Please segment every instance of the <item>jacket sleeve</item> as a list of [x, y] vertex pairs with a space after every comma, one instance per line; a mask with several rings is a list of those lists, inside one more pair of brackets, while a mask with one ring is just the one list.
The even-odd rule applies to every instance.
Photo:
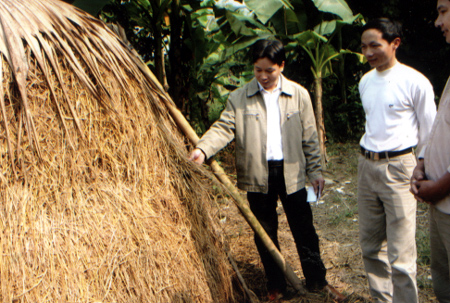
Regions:
[[226, 107], [219, 118], [201, 138], [198, 143], [196, 147], [202, 150], [205, 154], [207, 159], [213, 156], [223, 148], [234, 139], [235, 135], [235, 109], [233, 105], [231, 100], [232, 96], [230, 94]]
[[319, 142], [314, 113], [310, 96], [308, 92], [303, 87], [301, 94], [301, 107], [300, 111], [302, 124], [302, 128], [303, 132], [302, 137], [303, 138], [302, 143], [303, 152], [305, 156], [306, 164], [306, 172], [310, 181], [316, 180], [317, 178], [322, 177], [321, 159]]

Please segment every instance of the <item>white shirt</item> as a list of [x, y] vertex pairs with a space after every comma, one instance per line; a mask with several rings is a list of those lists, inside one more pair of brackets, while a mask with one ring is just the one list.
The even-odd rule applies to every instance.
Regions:
[[365, 74], [359, 84], [359, 90], [366, 117], [365, 133], [361, 139], [360, 143], [365, 149], [376, 152], [401, 150], [416, 146], [419, 154], [424, 144], [425, 144], [436, 114], [436, 108], [433, 89], [431, 84], [427, 78], [413, 68], [397, 62], [392, 68], [380, 72], [374, 69]]
[[271, 92], [266, 91], [258, 81], [258, 84], [265, 103], [267, 115], [267, 147], [266, 156], [267, 160], [283, 160], [282, 142], [281, 131], [280, 112], [278, 100], [281, 93], [281, 76], [278, 81], [277, 87]]

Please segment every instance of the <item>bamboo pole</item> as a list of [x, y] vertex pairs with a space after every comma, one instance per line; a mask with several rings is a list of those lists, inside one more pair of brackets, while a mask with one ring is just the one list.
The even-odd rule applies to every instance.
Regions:
[[[234, 198], [235, 203], [250, 226], [262, 241], [279, 267], [284, 273], [286, 278], [295, 290], [296, 290], [301, 294], [306, 294], [306, 291], [298, 277], [286, 261], [257, 219], [251, 211], [248, 205], [226, 174], [221, 166], [213, 159], [206, 161], [210, 166], [214, 174], [221, 182], [225, 187], [229, 193]], [[160, 95], [164, 101], [168, 109], [170, 114], [178, 126], [192, 143], [195, 146], [200, 139], [182, 114], [173, 104], [165, 92], [163, 96], [160, 92]]]
[[238, 279], [241, 283], [244, 290], [248, 297], [248, 299], [250, 302], [251, 303], [260, 303], [260, 301], [254, 292], [248, 288], [246, 283], [237, 266], [237, 265], [229, 252], [227, 250], [227, 255], [229, 260], [231, 264], [234, 269]]
[[235, 203], [250, 226], [260, 238], [277, 264], [283, 271], [286, 278], [293, 287], [296, 290], [301, 294], [307, 294], [300, 280], [293, 270], [285, 260], [280, 252], [252, 212], [249, 207], [236, 188], [232, 183], [222, 168], [215, 160], [211, 160], [209, 164], [210, 165], [215, 176], [221, 181], [235, 201]]
[[[213, 158], [206, 162], [209, 164], [216, 178], [222, 183], [234, 200], [236, 205], [247, 222], [253, 230], [260, 238], [274, 259], [276, 263], [283, 272], [287, 280], [296, 291], [302, 295], [306, 294], [306, 290], [303, 286], [300, 280], [288, 263], [287, 263], [282, 255], [252, 212], [246, 202], [232, 183], [222, 168]], [[198, 143], [199, 138], [182, 113], [176, 107], [170, 96], [166, 92], [153, 74], [148, 68], [137, 56], [132, 59], [134, 59], [141, 70], [157, 87], [154, 91], [164, 102], [171, 116], [177, 125], [194, 146]]]

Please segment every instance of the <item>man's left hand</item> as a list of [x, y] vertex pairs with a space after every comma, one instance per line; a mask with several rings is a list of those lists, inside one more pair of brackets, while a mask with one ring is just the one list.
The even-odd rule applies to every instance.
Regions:
[[322, 196], [322, 193], [325, 185], [325, 181], [324, 178], [321, 177], [316, 179], [312, 181], [311, 180], [312, 187], [313, 185], [314, 191], [315, 193], [318, 198]]

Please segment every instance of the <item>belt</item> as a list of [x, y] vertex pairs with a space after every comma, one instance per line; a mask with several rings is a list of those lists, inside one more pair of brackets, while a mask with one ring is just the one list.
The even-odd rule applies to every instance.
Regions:
[[367, 150], [361, 146], [361, 154], [367, 159], [374, 160], [378, 160], [387, 158], [387, 159], [391, 158], [410, 153], [414, 150], [413, 149], [412, 147], [404, 149], [405, 150], [395, 151], [374, 152]]
[[272, 167], [279, 167], [283, 166], [283, 160], [269, 160], [268, 163], [269, 168]]

